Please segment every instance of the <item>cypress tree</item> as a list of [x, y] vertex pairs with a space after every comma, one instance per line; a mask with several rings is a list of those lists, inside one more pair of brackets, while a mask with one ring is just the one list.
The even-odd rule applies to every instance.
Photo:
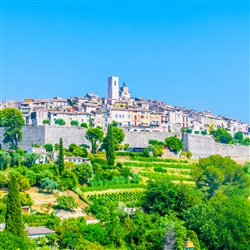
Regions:
[[24, 224], [22, 218], [22, 210], [19, 193], [17, 180], [15, 176], [11, 175], [9, 186], [8, 190], [9, 190], [7, 201], [6, 221], [6, 225], [5, 230], [10, 233], [16, 236], [22, 237], [23, 239], [24, 235]]
[[108, 129], [106, 141], [106, 158], [108, 162], [108, 165], [113, 166], [115, 162], [115, 147], [114, 143], [113, 130], [112, 125], [109, 124], [108, 127]]
[[64, 150], [63, 146], [63, 142], [62, 138], [60, 138], [59, 153], [58, 160], [59, 172], [61, 175], [64, 170], [64, 153], [63, 149]]

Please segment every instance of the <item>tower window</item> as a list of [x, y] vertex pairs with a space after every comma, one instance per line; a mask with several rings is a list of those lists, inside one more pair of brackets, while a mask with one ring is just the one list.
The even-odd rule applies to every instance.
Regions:
[[114, 85], [116, 86], [116, 81], [114, 81]]

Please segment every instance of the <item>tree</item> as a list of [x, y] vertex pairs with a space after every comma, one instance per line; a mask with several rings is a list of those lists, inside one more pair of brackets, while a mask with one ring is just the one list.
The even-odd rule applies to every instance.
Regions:
[[124, 145], [124, 150], [126, 151], [130, 146], [130, 144], [126, 143]]
[[48, 143], [43, 146], [46, 150], [46, 152], [52, 152], [53, 150], [53, 145], [50, 143]]
[[63, 141], [61, 137], [60, 139], [59, 153], [58, 160], [59, 172], [61, 175], [64, 170], [64, 154]]
[[63, 126], [61, 125], [65, 125], [65, 121], [62, 119], [60, 118], [55, 120], [55, 124], [59, 125]]
[[6, 108], [2, 110], [0, 110], [0, 127], [4, 127], [4, 138], [3, 142], [6, 144], [10, 143], [13, 150], [15, 148], [17, 151], [18, 143], [18, 142], [22, 141], [23, 134], [22, 129], [22, 128], [25, 124], [25, 122], [22, 113], [18, 110], [14, 108]]
[[62, 172], [61, 176], [60, 189], [63, 190], [71, 189], [71, 190], [75, 188], [76, 187], [78, 183], [76, 175], [71, 171], [67, 169], [66, 169]]
[[76, 120], [72, 120], [71, 122], [71, 126], [78, 126], [78, 121]]
[[94, 155], [96, 153], [97, 147], [97, 143], [98, 141], [102, 142], [103, 138], [103, 131], [98, 128], [94, 128], [90, 127], [86, 132], [85, 138], [91, 142], [91, 151]]
[[49, 192], [53, 192], [53, 191], [58, 189], [58, 185], [57, 181], [54, 180], [47, 177], [41, 180], [41, 188], [47, 190]]
[[228, 157], [223, 157], [219, 155], [213, 155], [206, 158], [200, 159], [196, 167], [193, 171], [193, 175], [196, 183], [196, 186], [203, 191], [206, 196], [210, 198], [215, 195], [218, 189], [224, 190], [228, 187], [234, 188], [242, 192], [250, 187], [250, 180], [242, 167], [243, 166], [238, 165], [235, 161]]
[[183, 143], [180, 139], [175, 136], [173, 136], [166, 138], [165, 141], [167, 147], [176, 152], [180, 151], [184, 147]]
[[[12, 167], [15, 166], [17, 167], [21, 165], [22, 159], [22, 157], [19, 153], [13, 152], [11, 154], [11, 162], [10, 164]], [[1, 163], [1, 159], [0, 161]]]
[[20, 192], [20, 201], [22, 206], [32, 206], [34, 203], [29, 193], [26, 193]]
[[81, 125], [80, 126], [84, 128], [88, 128], [88, 127], [87, 123], [83, 123], [85, 122], [81, 123]]
[[187, 154], [187, 158], [190, 159], [191, 159], [191, 158], [193, 155], [191, 151], [188, 151]]
[[243, 139], [243, 134], [242, 133], [238, 131], [238, 133], [237, 131], [234, 135], [234, 139], [240, 142], [243, 141], [244, 137]]
[[224, 128], [219, 128], [216, 130], [211, 131], [211, 134], [214, 136], [215, 140], [221, 143], [223, 143], [227, 144], [232, 142], [233, 138], [231, 134]]
[[118, 122], [114, 120], [112, 122], [112, 126], [114, 127], [118, 127]]
[[248, 137], [246, 137], [243, 141], [243, 145], [248, 146], [250, 146], [250, 138]]
[[23, 164], [27, 167], [29, 168], [33, 166], [36, 162], [36, 160], [38, 160], [40, 156], [38, 154], [34, 153], [27, 153], [24, 157], [24, 159]]
[[206, 130], [202, 130], [201, 133], [203, 135], [207, 135], [207, 131]]
[[106, 157], [108, 164], [108, 165], [113, 166], [115, 162], [115, 152], [114, 141], [113, 130], [112, 125], [109, 124], [108, 126], [108, 130], [106, 140]]
[[11, 161], [11, 158], [8, 152], [0, 152], [0, 170], [5, 170], [7, 168]]
[[27, 250], [29, 249], [28, 246], [27, 242], [21, 237], [16, 236], [10, 232], [8, 232], [5, 230], [4, 232], [0, 232], [0, 249], [5, 250], [15, 250], [13, 249]]
[[18, 184], [15, 175], [11, 175], [9, 187], [9, 191], [7, 201], [6, 221], [6, 225], [5, 230], [6, 231], [16, 236], [24, 238], [24, 225], [22, 219], [22, 211], [19, 193], [18, 188]]
[[84, 163], [75, 165], [74, 166], [72, 170], [75, 174], [77, 177], [80, 184], [83, 184], [87, 182], [92, 176], [92, 168], [89, 164], [85, 164]]
[[50, 121], [48, 119], [44, 119], [43, 122], [43, 124], [50, 124]]
[[115, 150], [119, 150], [121, 146], [121, 144], [123, 141], [125, 137], [124, 131], [121, 129], [115, 126], [112, 126], [113, 133], [113, 137]]
[[78, 205], [75, 200], [74, 197], [70, 196], [66, 196], [62, 195], [63, 196], [57, 196], [56, 201], [57, 199], [58, 205], [61, 207], [59, 208], [65, 209], [69, 209], [71, 210], [78, 207]]

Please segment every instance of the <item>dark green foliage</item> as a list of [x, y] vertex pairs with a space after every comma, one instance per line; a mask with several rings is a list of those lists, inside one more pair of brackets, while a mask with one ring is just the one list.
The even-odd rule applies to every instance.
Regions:
[[156, 172], [160, 172], [165, 173], [167, 172], [167, 170], [162, 168], [163, 167], [154, 167], [154, 171]]
[[5, 151], [1, 152], [0, 153], [0, 170], [5, 170], [7, 168], [11, 161], [11, 158], [8, 152], [3, 152]]
[[188, 133], [192, 133], [192, 129], [187, 128], [185, 132]]
[[102, 166], [108, 165], [107, 160], [102, 158], [96, 157], [92, 160], [92, 164], [96, 164], [96, 163], [101, 165]]
[[25, 154], [23, 163], [26, 167], [30, 168], [35, 164], [36, 160], [40, 159], [39, 158], [39, 155], [35, 153], [28, 153], [26, 154]]
[[114, 120], [113, 120], [111, 125], [114, 127], [118, 127], [118, 122]]
[[[73, 156], [85, 157], [87, 157], [88, 153], [85, 147], [82, 145], [79, 146], [73, 143], [71, 144], [70, 145], [68, 149], [68, 152], [72, 153]], [[67, 153], [65, 150], [64, 153]]]
[[65, 125], [65, 121], [62, 119], [60, 118], [55, 120], [55, 124], [60, 125]]
[[16, 236], [13, 234], [5, 230], [4, 232], [0, 232], [0, 249], [3, 250], [14, 250], [18, 249], [23, 250], [28, 250], [28, 246], [24, 239], [21, 237]]
[[57, 181], [54, 180], [47, 177], [41, 180], [41, 189], [44, 189], [49, 192], [53, 192], [53, 191], [58, 189], [58, 185]]
[[81, 123], [81, 125], [80, 126], [84, 128], [88, 128], [88, 127], [87, 123]]
[[90, 127], [86, 132], [85, 138], [91, 142], [91, 153], [95, 154], [97, 150], [97, 143], [98, 141], [102, 142], [103, 140], [103, 132], [102, 130], [98, 128], [94, 128]]
[[63, 146], [63, 142], [62, 138], [60, 138], [59, 153], [58, 160], [59, 172], [61, 175], [64, 170], [64, 166], [65, 168], [64, 163], [64, 155]]
[[72, 120], [71, 122], [71, 126], [78, 126], [78, 121], [76, 120]]
[[187, 230], [187, 237], [190, 238], [190, 239], [193, 243], [195, 247], [195, 250], [200, 250], [200, 243], [197, 235], [195, 231], [191, 230]]
[[106, 140], [106, 156], [108, 164], [109, 165], [113, 166], [115, 162], [115, 147], [114, 142], [113, 129], [112, 125], [109, 124], [108, 126], [108, 130]]
[[231, 134], [224, 128], [219, 128], [216, 130], [211, 131], [211, 133], [214, 137], [216, 141], [227, 144], [230, 143], [232, 143], [233, 138]]
[[243, 141], [244, 137], [243, 139], [243, 134], [240, 132], [236, 132], [234, 135], [234, 139], [240, 142]]
[[62, 172], [61, 176], [60, 189], [63, 190], [71, 189], [72, 190], [76, 187], [78, 183], [76, 175], [71, 171], [67, 169], [66, 169]]
[[205, 203], [194, 206], [184, 213], [184, 219], [188, 228], [195, 231], [198, 235], [201, 245], [202, 246], [206, 246], [207, 249], [212, 250], [216, 249], [221, 250], [226, 249], [230, 250], [239, 249], [250, 249], [250, 205], [248, 199], [241, 197], [226, 197], [222, 195], [211, 199], [208, 204]]
[[247, 190], [250, 186], [250, 180], [249, 176], [245, 173], [243, 168], [235, 162], [235, 161], [228, 157], [223, 157], [219, 155], [213, 155], [206, 158], [200, 159], [196, 167], [193, 171], [193, 175], [195, 179], [197, 187], [203, 191], [208, 197], [215, 195], [216, 191], [220, 189], [225, 190], [226, 186], [229, 186], [234, 189], [243, 190], [241, 191]]
[[4, 127], [4, 138], [3, 142], [6, 144], [10, 143], [11, 148], [17, 150], [18, 144], [18, 142], [22, 141], [23, 134], [22, 129], [22, 128], [25, 124], [24, 119], [22, 113], [18, 109], [12, 108], [5, 108], [1, 110], [0, 111], [0, 127]]
[[84, 163], [75, 165], [74, 166], [72, 170], [75, 174], [77, 177], [80, 184], [84, 184], [84, 183], [88, 182], [88, 181], [92, 176], [92, 168], [89, 164], [85, 164]]
[[246, 137], [243, 141], [242, 144], [246, 146], [250, 146], [250, 138]]
[[121, 171], [121, 175], [125, 177], [126, 178], [127, 178], [131, 175], [131, 171], [130, 168], [126, 167], [123, 167]]
[[31, 227], [36, 226], [45, 226], [51, 229], [53, 229], [60, 224], [60, 218], [52, 213], [51, 214], [38, 212], [35, 214], [24, 214], [23, 216], [23, 220], [25, 224]]
[[24, 225], [22, 219], [22, 212], [20, 198], [18, 188], [18, 184], [15, 175], [11, 175], [9, 187], [9, 190], [7, 202], [6, 220], [6, 224], [5, 231], [6, 231], [16, 236], [20, 237], [24, 237]]
[[66, 196], [62, 195], [63, 196], [57, 196], [57, 199], [56, 197], [59, 207], [63, 209], [67, 209], [71, 210], [71, 209], [79, 207], [78, 206], [78, 205], [75, 200], [74, 197], [70, 196]]
[[166, 137], [165, 142], [167, 147], [176, 152], [181, 151], [179, 150], [183, 149], [183, 145], [184, 146], [182, 141], [178, 138], [176, 136], [172, 136], [167, 138]]
[[146, 157], [150, 157], [149, 151], [146, 147], [145, 149], [144, 147], [142, 156], [148, 158]]
[[50, 143], [48, 143], [43, 146], [46, 150], [46, 152], [52, 152], [53, 150], [53, 145]]
[[11, 167], [17, 167], [21, 165], [22, 160], [22, 156], [18, 153], [13, 152], [12, 154], [11, 152], [11, 164], [10, 162]]
[[50, 124], [50, 121], [48, 119], [44, 119], [43, 122], [43, 124]]
[[207, 135], [207, 131], [206, 130], [202, 130], [201, 133], [203, 135]]
[[195, 134], [200, 134], [200, 131], [194, 131]]

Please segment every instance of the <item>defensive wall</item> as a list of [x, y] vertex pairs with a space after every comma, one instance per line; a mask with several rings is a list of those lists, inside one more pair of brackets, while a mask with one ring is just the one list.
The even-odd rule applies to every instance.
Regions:
[[[123, 144], [129, 143], [131, 147], [147, 147], [149, 139], [164, 141], [165, 138], [175, 135], [183, 140], [185, 151], [192, 151], [194, 160], [202, 157], [206, 157], [210, 155], [217, 154], [224, 156], [229, 156], [236, 160], [250, 161], [250, 146], [227, 145], [214, 142], [213, 136], [205, 135], [183, 134], [176, 132], [149, 132], [129, 131], [125, 131], [125, 138]], [[42, 146], [47, 143], [53, 143], [51, 144], [59, 143], [60, 138], [63, 138], [64, 146], [67, 147], [72, 143], [79, 144], [86, 144], [90, 145], [90, 142], [85, 137], [86, 129], [84, 128], [75, 127], [55, 126], [44, 125], [42, 126], [27, 126], [23, 127], [23, 140], [18, 145], [25, 150], [28, 150], [32, 144], [38, 144]], [[3, 128], [0, 128], [0, 141], [2, 141], [4, 132]]]
[[186, 151], [190, 151], [193, 153], [193, 157], [194, 159], [198, 159], [201, 157], [206, 157], [210, 155], [219, 154], [223, 156], [230, 156], [232, 159], [240, 161], [250, 161], [250, 146], [231, 145], [227, 144], [223, 144], [215, 142], [212, 136], [208, 135], [197, 135], [183, 133], [182, 138], [184, 145], [184, 150]]

